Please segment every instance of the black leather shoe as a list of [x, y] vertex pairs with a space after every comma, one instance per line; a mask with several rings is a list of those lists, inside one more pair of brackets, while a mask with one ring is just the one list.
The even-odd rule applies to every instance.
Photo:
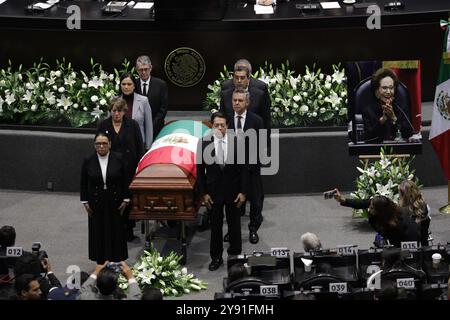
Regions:
[[229, 234], [228, 233], [226, 234], [225, 235], [223, 239], [224, 242], [229, 242]]
[[221, 258], [219, 259], [213, 259], [209, 265], [208, 269], [211, 271], [214, 271], [218, 269], [223, 263], [223, 259]]
[[250, 243], [255, 244], [257, 244], [259, 241], [259, 237], [256, 231], [255, 232], [251, 231], [250, 230], [249, 239]]

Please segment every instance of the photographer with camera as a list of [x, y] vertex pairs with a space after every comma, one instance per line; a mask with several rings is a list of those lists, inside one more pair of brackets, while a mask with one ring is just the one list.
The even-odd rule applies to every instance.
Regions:
[[390, 244], [396, 247], [400, 247], [401, 242], [406, 241], [414, 241], [421, 242], [421, 232], [420, 225], [413, 221], [407, 208], [401, 207], [385, 196], [374, 196], [373, 198], [361, 200], [359, 199], [347, 199], [343, 198], [338, 189], [334, 189], [324, 194], [325, 198], [329, 198], [333, 197], [342, 205], [357, 209], [369, 209], [368, 222], [379, 234], [374, 242], [377, 247], [377, 238], [381, 235], [384, 239], [388, 240]]
[[81, 293], [77, 300], [117, 300], [113, 294], [118, 286], [119, 272], [127, 279], [129, 284], [128, 293], [125, 299], [128, 300], [139, 300], [141, 297], [141, 291], [134, 276], [132, 271], [124, 261], [118, 262], [110, 262], [106, 261], [103, 265], [97, 265], [94, 272], [90, 276], [84, 283], [81, 288]]
[[[46, 300], [50, 289], [56, 287], [61, 288], [62, 286], [60, 282], [54, 274], [49, 260], [47, 254], [43, 251], [33, 251], [33, 253], [27, 252], [23, 252], [22, 256], [18, 258], [15, 266], [14, 271], [16, 278], [24, 274], [30, 274], [35, 276], [40, 285], [40, 288], [42, 292], [42, 298]], [[32, 247], [37, 248], [37, 245]]]

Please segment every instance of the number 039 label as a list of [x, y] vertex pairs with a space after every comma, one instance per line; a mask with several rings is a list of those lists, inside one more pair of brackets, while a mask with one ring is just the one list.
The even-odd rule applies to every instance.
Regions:
[[342, 293], [347, 293], [348, 291], [347, 287], [347, 283], [330, 283], [329, 286], [329, 292]]

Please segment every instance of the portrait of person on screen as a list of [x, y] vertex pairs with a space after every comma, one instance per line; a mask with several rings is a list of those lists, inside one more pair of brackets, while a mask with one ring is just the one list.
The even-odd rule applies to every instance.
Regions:
[[392, 141], [400, 139], [407, 140], [413, 133], [413, 128], [411, 124], [410, 117], [409, 103], [407, 103], [409, 97], [402, 96], [398, 96], [397, 89], [399, 85], [398, 78], [392, 70], [385, 68], [381, 68], [372, 75], [371, 82], [371, 89], [375, 99], [364, 106], [360, 106], [364, 125], [364, 136], [366, 142], [379, 143], [386, 141]]

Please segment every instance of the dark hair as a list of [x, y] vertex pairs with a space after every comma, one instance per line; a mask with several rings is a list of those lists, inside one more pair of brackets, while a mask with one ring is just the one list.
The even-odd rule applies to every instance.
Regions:
[[317, 264], [316, 271], [317, 274], [321, 273], [328, 274], [333, 274], [333, 268], [330, 263], [325, 262], [321, 262]]
[[141, 300], [163, 300], [163, 295], [159, 289], [151, 287], [147, 287], [143, 289], [142, 292]]
[[238, 67], [242, 66], [248, 69], [251, 74], [252, 70], [252, 67], [250, 62], [246, 59], [242, 59], [244, 58], [237, 60], [234, 65], [234, 68], [235, 72], [238, 68]]
[[23, 274], [31, 274], [36, 276], [40, 276], [40, 274], [42, 271], [42, 265], [38, 257], [29, 252], [24, 251], [21, 256], [17, 259], [14, 269], [15, 276], [19, 276]]
[[394, 83], [394, 88], [396, 88], [398, 83], [398, 79], [396, 75], [391, 69], [385, 68], [381, 68], [376, 71], [372, 76], [371, 84], [372, 90], [374, 93], [379, 89], [381, 80], [384, 78], [389, 77], [393, 79]]
[[228, 119], [225, 115], [225, 114], [220, 111], [216, 111], [218, 112], [214, 112], [211, 116], [211, 124], [215, 123], [214, 122], [214, 119], [217, 118], [222, 118], [226, 120], [226, 124], [228, 124]]
[[384, 196], [374, 196], [371, 201], [373, 208], [373, 213], [369, 212], [369, 216], [370, 214], [374, 220], [374, 223], [377, 231], [383, 235], [388, 230], [397, 227], [399, 213], [400, 213], [398, 205], [396, 204], [390, 199]]
[[115, 97], [111, 99], [108, 107], [110, 112], [115, 107], [120, 111], [127, 111], [128, 109], [127, 103], [126, 100], [120, 97]]
[[234, 71], [234, 72], [238, 72], [245, 71], [246, 73], [246, 75], [249, 79], [250, 75], [250, 71], [249, 68], [243, 65], [237, 65], [239, 66], [235, 66]]
[[109, 268], [105, 268], [101, 269], [97, 276], [96, 284], [99, 291], [102, 295], [112, 295], [115, 290], [116, 289], [119, 276], [115, 271]]
[[231, 283], [235, 281], [244, 277], [249, 276], [245, 267], [244, 264], [240, 263], [237, 263], [233, 265], [228, 269], [228, 283]]
[[4, 248], [15, 245], [16, 233], [14, 227], [6, 225], [0, 228], [0, 247]]
[[29, 289], [29, 285], [32, 281], [36, 280], [36, 276], [35, 275], [26, 273], [27, 274], [23, 274], [15, 278], [15, 287], [17, 295], [20, 297], [22, 293], [22, 291], [28, 291]]
[[111, 138], [104, 132], [97, 132], [94, 138], [94, 141], [96, 141], [97, 137], [101, 136], [106, 137], [109, 139], [107, 140], [111, 142]]
[[124, 73], [120, 76], [119, 87], [119, 95], [122, 95], [123, 93], [121, 89], [121, 86], [120, 85], [123, 80], [127, 78], [130, 78], [132, 81], [134, 85], [134, 78], [132, 74], [130, 73]]

